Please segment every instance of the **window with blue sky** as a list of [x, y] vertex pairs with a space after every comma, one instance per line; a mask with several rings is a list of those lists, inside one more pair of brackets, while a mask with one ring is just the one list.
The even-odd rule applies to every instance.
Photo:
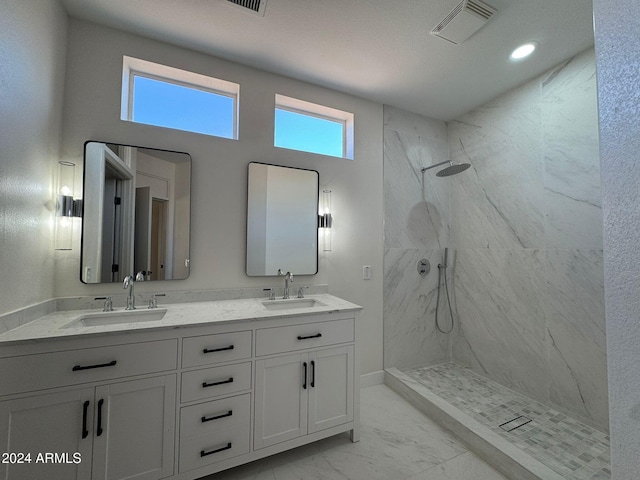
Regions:
[[232, 82], [131, 57], [123, 56], [123, 69], [121, 119], [123, 120], [232, 139], [237, 139], [239, 85]]
[[278, 147], [349, 159], [353, 159], [353, 114], [325, 106], [281, 95], [276, 95], [275, 104], [275, 122], [274, 145]]
[[234, 98], [199, 89], [134, 75], [132, 119], [135, 122], [177, 129], [227, 138], [234, 138]]

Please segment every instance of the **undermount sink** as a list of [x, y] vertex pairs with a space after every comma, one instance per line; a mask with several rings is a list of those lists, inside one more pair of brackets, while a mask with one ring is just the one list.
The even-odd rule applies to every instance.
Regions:
[[84, 326], [87, 327], [112, 325], [126, 323], [134, 323], [155, 321], [160, 320], [165, 316], [167, 309], [158, 309], [124, 310], [120, 311], [93, 313], [83, 315], [66, 325], [64, 328]]
[[285, 310], [316, 307], [321, 306], [325, 306], [325, 304], [314, 299], [302, 298], [295, 298], [297, 299], [279, 300], [270, 300], [261, 303], [268, 310]]

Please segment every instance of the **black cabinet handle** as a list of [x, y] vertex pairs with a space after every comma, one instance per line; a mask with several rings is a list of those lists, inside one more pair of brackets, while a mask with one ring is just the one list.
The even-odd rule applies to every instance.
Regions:
[[317, 333], [317, 334], [306, 336], [297, 336], [298, 341], [299, 340], [301, 340], [317, 338], [323, 337], [321, 333]]
[[234, 381], [233, 377], [231, 377], [227, 380], [210, 383], [204, 382], [202, 384], [202, 388], [205, 388], [213, 386], [231, 383]]
[[305, 389], [307, 388], [307, 363], [305, 362], [303, 362], [304, 374], [304, 378], [302, 387]]
[[89, 433], [87, 429], [87, 422], [88, 408], [91, 402], [87, 401], [86, 400], [83, 404], [83, 408], [82, 429], [82, 437], [83, 439], [87, 437]]
[[204, 348], [203, 351], [204, 354], [217, 352], [224, 351], [232, 350], [234, 349], [234, 345], [229, 345], [231, 346], [213, 349]]
[[101, 436], [103, 432], [102, 425], [102, 408], [104, 401], [104, 399], [100, 399], [98, 403], [97, 423], [98, 423], [96, 432], [97, 436]]
[[202, 449], [200, 453], [201, 457], [205, 457], [205, 456], [217, 453], [222, 451], [231, 449], [232, 447], [232, 443], [230, 442], [224, 447], [220, 448], [207, 452], [203, 451]]
[[115, 366], [117, 363], [116, 359], [112, 361], [107, 363], [94, 365], [85, 366], [77, 365], [72, 368], [72, 371], [77, 371], [93, 369], [100, 368]]
[[210, 421], [219, 419], [232, 416], [233, 413], [230, 409], [227, 413], [218, 415], [217, 416], [209, 417], [202, 416], [201, 420], [203, 424], [204, 423]]
[[311, 361], [311, 379], [310, 386], [313, 388], [315, 388], [315, 361]]

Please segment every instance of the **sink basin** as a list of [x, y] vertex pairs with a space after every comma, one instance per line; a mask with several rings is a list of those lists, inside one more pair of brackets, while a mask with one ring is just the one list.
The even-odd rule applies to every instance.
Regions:
[[86, 327], [112, 325], [126, 323], [135, 323], [161, 320], [165, 315], [168, 309], [157, 309], [124, 310], [120, 311], [93, 313], [83, 315], [66, 325], [64, 328], [84, 326]]
[[321, 306], [326, 306], [325, 304], [314, 299], [302, 298], [301, 299], [295, 298], [297, 299], [279, 300], [273, 300], [262, 302], [262, 305], [268, 310], [287, 310], [294, 309], [307, 308]]

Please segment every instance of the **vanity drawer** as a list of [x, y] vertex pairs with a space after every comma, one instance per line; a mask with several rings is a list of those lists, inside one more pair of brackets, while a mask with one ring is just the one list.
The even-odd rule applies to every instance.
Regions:
[[182, 408], [180, 415], [180, 446], [179, 471], [183, 472], [250, 452], [250, 393], [238, 396], [209, 402]]
[[177, 339], [129, 344], [14, 357], [0, 359], [0, 395], [16, 393], [99, 381], [176, 369], [177, 365]]
[[261, 356], [318, 347], [335, 344], [353, 342], [355, 337], [354, 329], [355, 325], [354, 318], [341, 320], [295, 325], [262, 329], [256, 330], [256, 356]]
[[250, 390], [251, 386], [251, 362], [242, 363], [182, 373], [181, 401], [186, 402], [218, 396], [231, 394], [246, 390]]
[[238, 360], [247, 359], [251, 357], [251, 347], [252, 331], [236, 332], [185, 338], [183, 342], [182, 366], [186, 368], [189, 367], [219, 363]]

